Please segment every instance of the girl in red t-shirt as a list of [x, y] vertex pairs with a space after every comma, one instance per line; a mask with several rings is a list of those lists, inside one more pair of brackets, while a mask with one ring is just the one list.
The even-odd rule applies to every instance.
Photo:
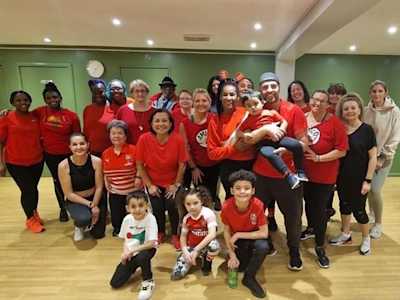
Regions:
[[143, 182], [149, 193], [154, 215], [156, 216], [159, 232], [159, 242], [162, 242], [165, 235], [165, 212], [167, 209], [171, 225], [172, 241], [176, 249], [180, 249], [179, 238], [177, 234], [179, 220], [177, 208], [174, 201], [176, 193], [182, 184], [185, 166], [187, 159], [187, 154], [183, 138], [178, 134], [173, 132], [174, 126], [174, 122], [170, 113], [164, 109], [156, 109], [150, 118], [151, 130], [140, 137], [137, 146], [137, 156], [136, 160], [137, 164], [138, 175], [142, 178]]
[[[5, 163], [10, 174], [21, 191], [21, 204], [26, 215], [26, 226], [31, 232], [38, 233], [44, 231], [41, 220], [37, 211], [38, 201], [38, 191], [37, 186], [41, 176], [43, 168], [43, 151], [40, 140], [40, 132], [39, 121], [32, 112], [29, 112], [29, 108], [32, 102], [31, 96], [25, 91], [15, 91], [11, 93], [10, 102], [15, 108], [15, 110], [0, 118], [0, 177], [5, 175]], [[3, 153], [3, 147], [5, 148]]]

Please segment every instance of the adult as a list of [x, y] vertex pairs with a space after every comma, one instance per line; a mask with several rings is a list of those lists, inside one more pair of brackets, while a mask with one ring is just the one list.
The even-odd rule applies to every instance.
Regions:
[[33, 113], [29, 111], [32, 100], [31, 96], [25, 91], [19, 90], [11, 93], [10, 98], [10, 102], [15, 108], [15, 110], [0, 118], [0, 176], [5, 176], [5, 165], [21, 192], [20, 201], [26, 217], [26, 228], [32, 232], [37, 233], [45, 230], [41, 223], [42, 222], [37, 211], [39, 196], [37, 186], [41, 176], [43, 168], [43, 151], [40, 140], [40, 129], [38, 120]]
[[111, 221], [113, 228], [113, 236], [117, 236], [120, 232], [122, 221], [126, 214], [126, 196], [131, 192], [139, 188], [141, 182], [136, 176], [136, 146], [127, 143], [128, 127], [124, 121], [118, 120], [113, 120], [108, 124], [107, 129], [112, 146], [106, 149], [102, 155], [102, 162], [105, 186], [108, 192], [108, 199], [110, 207], [111, 217]]
[[345, 128], [342, 122], [333, 114], [328, 111], [329, 103], [329, 96], [327, 92], [323, 90], [316, 90], [312, 95], [310, 102], [310, 112], [306, 114], [308, 130], [309, 147], [306, 151], [304, 164], [306, 173], [309, 179], [304, 185], [304, 192], [305, 208], [308, 225], [307, 232], [313, 230], [315, 237], [315, 249], [318, 263], [321, 268], [329, 268], [330, 262], [326, 254], [324, 246], [327, 223], [326, 206], [336, 181], [339, 169], [340, 158], [345, 156], [348, 149], [348, 141]]
[[[276, 201], [280, 210], [283, 213], [290, 259], [289, 260], [288, 268], [293, 271], [297, 271], [302, 270], [303, 266], [299, 250], [301, 227], [302, 203], [302, 187], [292, 190], [289, 186], [284, 178], [262, 155], [258, 155], [254, 165], [253, 170], [256, 174], [257, 178], [256, 187], [256, 196], [263, 201], [265, 207], [271, 209], [272, 207], [271, 203]], [[265, 101], [265, 108], [275, 110], [288, 121], [287, 136], [298, 139], [306, 143], [305, 135], [307, 126], [304, 114], [299, 107], [281, 98], [280, 97], [280, 85], [279, 78], [273, 73], [267, 72], [262, 74], [260, 78], [259, 89]], [[257, 130], [253, 131], [254, 139], [254, 143], [268, 134], [272, 140], [278, 140], [286, 134], [279, 127], [271, 125], [267, 125]], [[283, 160], [290, 169], [294, 172], [294, 165], [292, 157], [287, 153], [283, 153]], [[270, 249], [271, 253], [275, 252], [271, 241]]]
[[116, 114], [116, 118], [125, 122], [128, 126], [128, 130], [127, 143], [135, 145], [141, 135], [149, 131], [150, 131], [150, 127], [149, 120], [151, 116], [155, 109], [152, 107], [151, 102], [148, 98], [148, 96], [150, 89], [149, 85], [141, 79], [136, 79], [130, 83], [129, 88], [134, 100], [121, 107]]
[[110, 102], [109, 109], [116, 115], [119, 109], [125, 104], [133, 102], [133, 99], [127, 97], [127, 90], [126, 86], [124, 82], [118, 79], [112, 79], [108, 84], [106, 90], [106, 96], [107, 98]]
[[193, 102], [192, 93], [188, 90], [184, 89], [179, 92], [178, 97], [179, 101], [178, 99], [179, 106], [176, 107], [172, 112], [172, 116], [174, 120], [175, 132], [179, 132], [180, 125], [183, 120], [187, 118], [192, 114], [193, 108]]
[[207, 90], [211, 98], [211, 106], [210, 111], [214, 113], [217, 113], [217, 103], [219, 100], [218, 93], [219, 87], [221, 80], [219, 76], [217, 75], [215, 75], [210, 78], [207, 86]]
[[385, 82], [377, 80], [371, 83], [369, 91], [370, 101], [368, 105], [365, 109], [365, 122], [372, 126], [376, 135], [377, 147], [377, 158], [376, 171], [372, 179], [371, 189], [368, 195], [368, 203], [373, 216], [373, 226], [370, 231], [370, 236], [375, 239], [380, 238], [382, 234], [382, 219], [383, 201], [381, 193], [384, 183], [390, 171], [393, 162], [397, 147], [400, 141], [400, 112], [399, 108], [389, 96], [388, 88]]
[[233, 104], [238, 101], [239, 93], [236, 81], [231, 78], [221, 82], [219, 89], [220, 101], [217, 101], [218, 115], [209, 121], [208, 129], [207, 146], [208, 156], [211, 160], [220, 161], [220, 179], [225, 191], [226, 196], [225, 199], [231, 197], [229, 178], [230, 174], [241, 169], [251, 170], [255, 156], [255, 152], [254, 145], [246, 145], [243, 140], [236, 137], [238, 129], [247, 117], [247, 113], [243, 107], [238, 107]]
[[221, 204], [217, 192], [217, 186], [219, 170], [218, 162], [210, 159], [207, 154], [207, 139], [208, 125], [214, 114], [209, 112], [211, 104], [211, 99], [208, 93], [205, 89], [198, 88], [193, 91], [193, 112], [190, 117], [183, 120], [181, 125], [180, 130], [187, 144], [189, 157], [188, 162], [188, 166], [190, 177], [189, 182], [193, 183], [196, 186], [202, 185], [206, 186], [209, 190], [214, 202], [214, 207], [217, 211], [221, 210]]
[[62, 161], [58, 167], [58, 172], [62, 188], [67, 200], [67, 208], [74, 222], [75, 227], [73, 239], [77, 242], [85, 239], [85, 232], [89, 232], [93, 238], [98, 239], [105, 237], [106, 217], [106, 202], [103, 193], [103, 176], [101, 159], [93, 155], [89, 155], [89, 145], [85, 135], [81, 133], [72, 133], [69, 145], [72, 155]]
[[310, 111], [309, 100], [310, 98], [309, 93], [305, 85], [302, 81], [298, 80], [294, 80], [289, 84], [288, 89], [288, 101], [293, 103], [300, 107], [304, 113], [306, 113]]
[[88, 84], [90, 88], [92, 95], [92, 103], [88, 105], [84, 108], [83, 115], [83, 133], [87, 136], [90, 147], [91, 154], [101, 157], [102, 152], [108, 147], [110, 146], [110, 141], [107, 132], [107, 123], [112, 120], [112, 118], [104, 119], [105, 110], [107, 110], [107, 100], [105, 95], [106, 85], [104, 81], [96, 79], [97, 80], [89, 80]]
[[137, 146], [137, 165], [138, 175], [142, 178], [143, 182], [149, 193], [153, 212], [157, 220], [158, 228], [159, 232], [158, 237], [160, 244], [165, 236], [165, 212], [167, 209], [171, 226], [172, 239], [172, 243], [176, 249], [180, 249], [178, 230], [179, 217], [175, 201], [175, 196], [180, 186], [182, 185], [187, 155], [183, 138], [178, 134], [174, 132], [174, 121], [169, 111], [165, 109], [156, 109], [153, 113], [150, 120], [151, 127], [150, 132], [143, 134], [139, 139]]
[[165, 76], [162, 81], [159, 85], [162, 91], [152, 96], [151, 97], [150, 99], [152, 102], [153, 107], [157, 109], [166, 109], [171, 112], [175, 107], [178, 103], [178, 98], [176, 94], [175, 93], [176, 86], [177, 86], [171, 77], [167, 76]]
[[340, 209], [342, 222], [341, 233], [329, 242], [334, 245], [342, 245], [352, 241], [350, 228], [351, 214], [353, 214], [360, 227], [362, 234], [362, 240], [359, 252], [362, 256], [370, 254], [370, 241], [368, 221], [368, 216], [365, 209], [367, 194], [371, 188], [371, 181], [376, 168], [377, 156], [376, 140], [374, 131], [371, 126], [363, 122], [363, 103], [361, 97], [355, 93], [351, 93], [342, 97], [338, 104], [338, 116], [344, 122], [348, 136], [349, 146], [349, 150], [346, 155], [341, 160], [339, 174], [337, 180], [337, 189], [339, 197]]
[[61, 106], [62, 96], [56, 85], [52, 82], [48, 82], [45, 87], [42, 93], [46, 106], [42, 106], [34, 110], [35, 115], [38, 117], [41, 131], [42, 142], [44, 150], [45, 161], [53, 179], [55, 193], [60, 210], [59, 217], [60, 222], [65, 222], [69, 220], [65, 205], [65, 197], [59, 181], [58, 172], [58, 164], [70, 155], [69, 138], [72, 133], [81, 132], [80, 122], [77, 114]]

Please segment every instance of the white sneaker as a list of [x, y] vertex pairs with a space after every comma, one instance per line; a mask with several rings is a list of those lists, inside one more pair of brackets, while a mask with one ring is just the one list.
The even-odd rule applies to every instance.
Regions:
[[155, 287], [155, 284], [153, 280], [146, 280], [141, 283], [140, 291], [139, 292], [137, 300], [147, 300], [151, 298], [153, 291]]
[[370, 244], [370, 237], [364, 237], [360, 246], [360, 250], [359, 250], [361, 255], [369, 255], [371, 253]]
[[74, 239], [75, 242], [78, 242], [83, 240], [84, 238], [84, 230], [81, 228], [75, 226], [73, 239]]
[[352, 241], [351, 232], [347, 234], [343, 232], [341, 232], [338, 236], [328, 241], [332, 245], [340, 246], [338, 245], [343, 245], [348, 243], [352, 243]]
[[370, 237], [374, 239], [379, 239], [381, 237], [382, 233], [382, 225], [380, 224], [375, 224], [370, 230]]

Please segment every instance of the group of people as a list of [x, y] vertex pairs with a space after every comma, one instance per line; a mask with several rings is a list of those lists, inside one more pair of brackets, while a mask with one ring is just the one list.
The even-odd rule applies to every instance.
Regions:
[[[332, 84], [327, 90], [319, 89], [310, 94], [303, 82], [295, 80], [288, 87], [288, 100], [280, 96], [280, 81], [276, 74], [268, 72], [261, 75], [257, 89], [251, 79], [240, 73], [232, 79], [224, 70], [210, 79], [207, 89], [183, 90], [176, 94], [176, 83], [167, 75], [160, 84], [161, 92], [149, 98], [150, 87], [141, 79], [133, 80], [128, 87], [121, 80], [112, 80], [107, 84], [101, 80], [89, 80], [92, 102], [83, 110], [83, 132], [76, 113], [62, 107], [62, 94], [53, 82], [47, 83], [43, 91], [45, 105], [30, 111], [31, 97], [25, 90], [11, 92], [10, 101], [15, 110], [3, 110], [0, 119], [0, 172], [3, 176], [6, 168], [21, 191], [21, 204], [26, 216], [26, 227], [35, 234], [46, 230], [38, 212], [38, 184], [45, 162], [52, 175], [56, 197], [60, 208], [59, 220], [63, 222], [72, 217], [75, 225], [73, 238], [77, 242], [90, 235], [94, 238], [104, 238], [109, 213], [114, 235], [125, 239], [121, 261], [111, 279], [111, 286], [117, 288], [124, 284], [137, 269], [141, 267], [143, 280], [138, 299], [150, 299], [154, 286], [151, 265], [157, 246], [166, 239], [166, 210], [169, 218], [171, 242], [180, 253], [171, 275], [171, 280], [180, 280], [200, 258], [203, 275], [210, 274], [213, 258], [220, 252], [221, 246], [217, 239], [217, 219], [214, 211], [221, 211], [228, 267], [245, 273], [242, 282], [256, 297], [265, 298], [265, 291], [255, 277], [266, 256], [276, 253], [270, 233], [277, 230], [275, 218], [275, 202], [283, 214], [289, 252], [288, 269], [299, 272], [303, 267], [299, 247], [301, 239], [315, 238], [316, 261], [322, 269], [331, 265], [325, 251], [327, 221], [335, 213], [331, 204], [336, 190], [338, 195], [342, 224], [342, 231], [328, 242], [335, 246], [351, 242], [351, 213], [362, 228], [361, 255], [371, 254], [371, 238], [378, 239], [382, 233], [382, 187], [389, 173], [400, 138], [400, 110], [389, 96], [387, 85], [379, 80], [372, 82], [369, 90], [370, 100], [366, 108], [358, 93], [348, 93], [342, 84]], [[301, 232], [304, 198], [307, 228]], [[225, 201], [220, 201], [219, 180], [225, 191]], [[370, 215], [365, 211], [368, 196]]]

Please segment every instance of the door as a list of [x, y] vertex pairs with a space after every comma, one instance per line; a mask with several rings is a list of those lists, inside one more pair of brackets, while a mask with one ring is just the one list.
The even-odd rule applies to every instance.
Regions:
[[149, 95], [152, 95], [160, 91], [159, 83], [161, 82], [164, 77], [169, 75], [169, 68], [154, 68], [132, 67], [120, 67], [121, 76], [122, 80], [127, 83], [128, 87], [130, 82], [136, 79], [141, 79], [145, 81], [150, 87], [150, 91]]

